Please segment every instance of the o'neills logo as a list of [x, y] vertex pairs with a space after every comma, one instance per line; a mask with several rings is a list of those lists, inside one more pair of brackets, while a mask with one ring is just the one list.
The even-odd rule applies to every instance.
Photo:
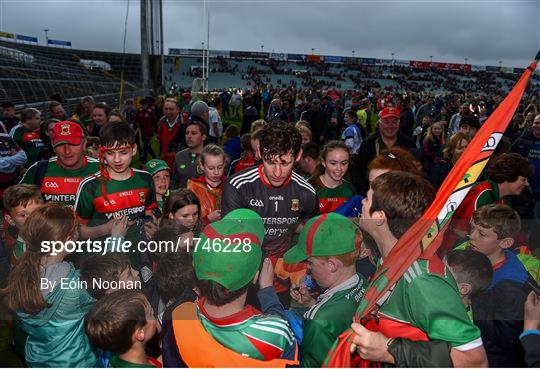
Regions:
[[70, 131], [70, 125], [68, 124], [64, 124], [61, 126], [61, 130], [60, 134], [64, 136], [69, 136], [71, 134]]

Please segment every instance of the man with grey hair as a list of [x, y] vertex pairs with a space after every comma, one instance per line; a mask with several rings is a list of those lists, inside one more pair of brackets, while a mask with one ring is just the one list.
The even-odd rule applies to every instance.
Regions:
[[204, 101], [200, 100], [201, 101], [196, 101], [191, 105], [190, 112], [190, 122], [199, 122], [205, 125], [208, 133], [210, 127], [208, 122], [209, 120], [209, 107]]
[[44, 144], [40, 136], [41, 112], [34, 108], [27, 108], [21, 112], [21, 124], [13, 128], [10, 134], [15, 142], [23, 149], [27, 156], [27, 160], [25, 164], [26, 169], [36, 162], [41, 159], [43, 148], [44, 150]]

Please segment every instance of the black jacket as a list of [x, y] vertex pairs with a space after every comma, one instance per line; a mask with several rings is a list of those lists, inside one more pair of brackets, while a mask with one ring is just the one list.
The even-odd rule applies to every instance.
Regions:
[[[351, 175], [352, 181], [355, 186], [358, 193], [365, 196], [369, 188], [368, 178], [367, 174], [368, 165], [379, 153], [387, 148], [378, 132], [367, 137], [362, 143], [358, 153], [353, 163], [353, 167], [351, 171]], [[408, 137], [399, 132], [395, 146], [398, 146], [410, 150], [415, 148], [414, 142]]]

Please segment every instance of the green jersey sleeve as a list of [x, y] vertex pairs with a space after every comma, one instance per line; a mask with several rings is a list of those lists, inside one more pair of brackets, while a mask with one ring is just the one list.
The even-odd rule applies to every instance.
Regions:
[[477, 347], [481, 345], [480, 332], [467, 315], [465, 308], [456, 288], [443, 278], [432, 274], [422, 274], [413, 280], [409, 286], [408, 301], [408, 305], [412, 316], [415, 321], [412, 323], [428, 334], [430, 340], [442, 340], [448, 342], [455, 348], [464, 351]]
[[89, 177], [80, 182], [77, 192], [75, 203], [75, 209], [78, 216], [84, 220], [88, 220], [92, 219], [94, 212], [94, 205], [93, 200], [96, 195], [93, 190], [94, 188], [93, 184], [98, 180], [93, 177]]

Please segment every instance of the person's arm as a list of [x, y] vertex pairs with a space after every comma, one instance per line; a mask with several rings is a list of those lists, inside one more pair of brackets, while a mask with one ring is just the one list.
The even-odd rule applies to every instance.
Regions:
[[279, 316], [286, 320], [288, 319], [285, 313], [285, 309], [281, 303], [273, 286], [274, 276], [274, 269], [271, 261], [269, 258], [265, 258], [259, 274], [259, 291], [256, 293], [263, 313], [266, 314]]
[[14, 155], [6, 157], [0, 158], [0, 173], [11, 173], [15, 171], [18, 167], [24, 165], [27, 159], [26, 153], [22, 150], [18, 150]]
[[466, 351], [461, 351], [454, 348], [451, 349], [450, 354], [454, 367], [488, 367], [488, 362], [486, 353], [484, 347], [480, 346]]

